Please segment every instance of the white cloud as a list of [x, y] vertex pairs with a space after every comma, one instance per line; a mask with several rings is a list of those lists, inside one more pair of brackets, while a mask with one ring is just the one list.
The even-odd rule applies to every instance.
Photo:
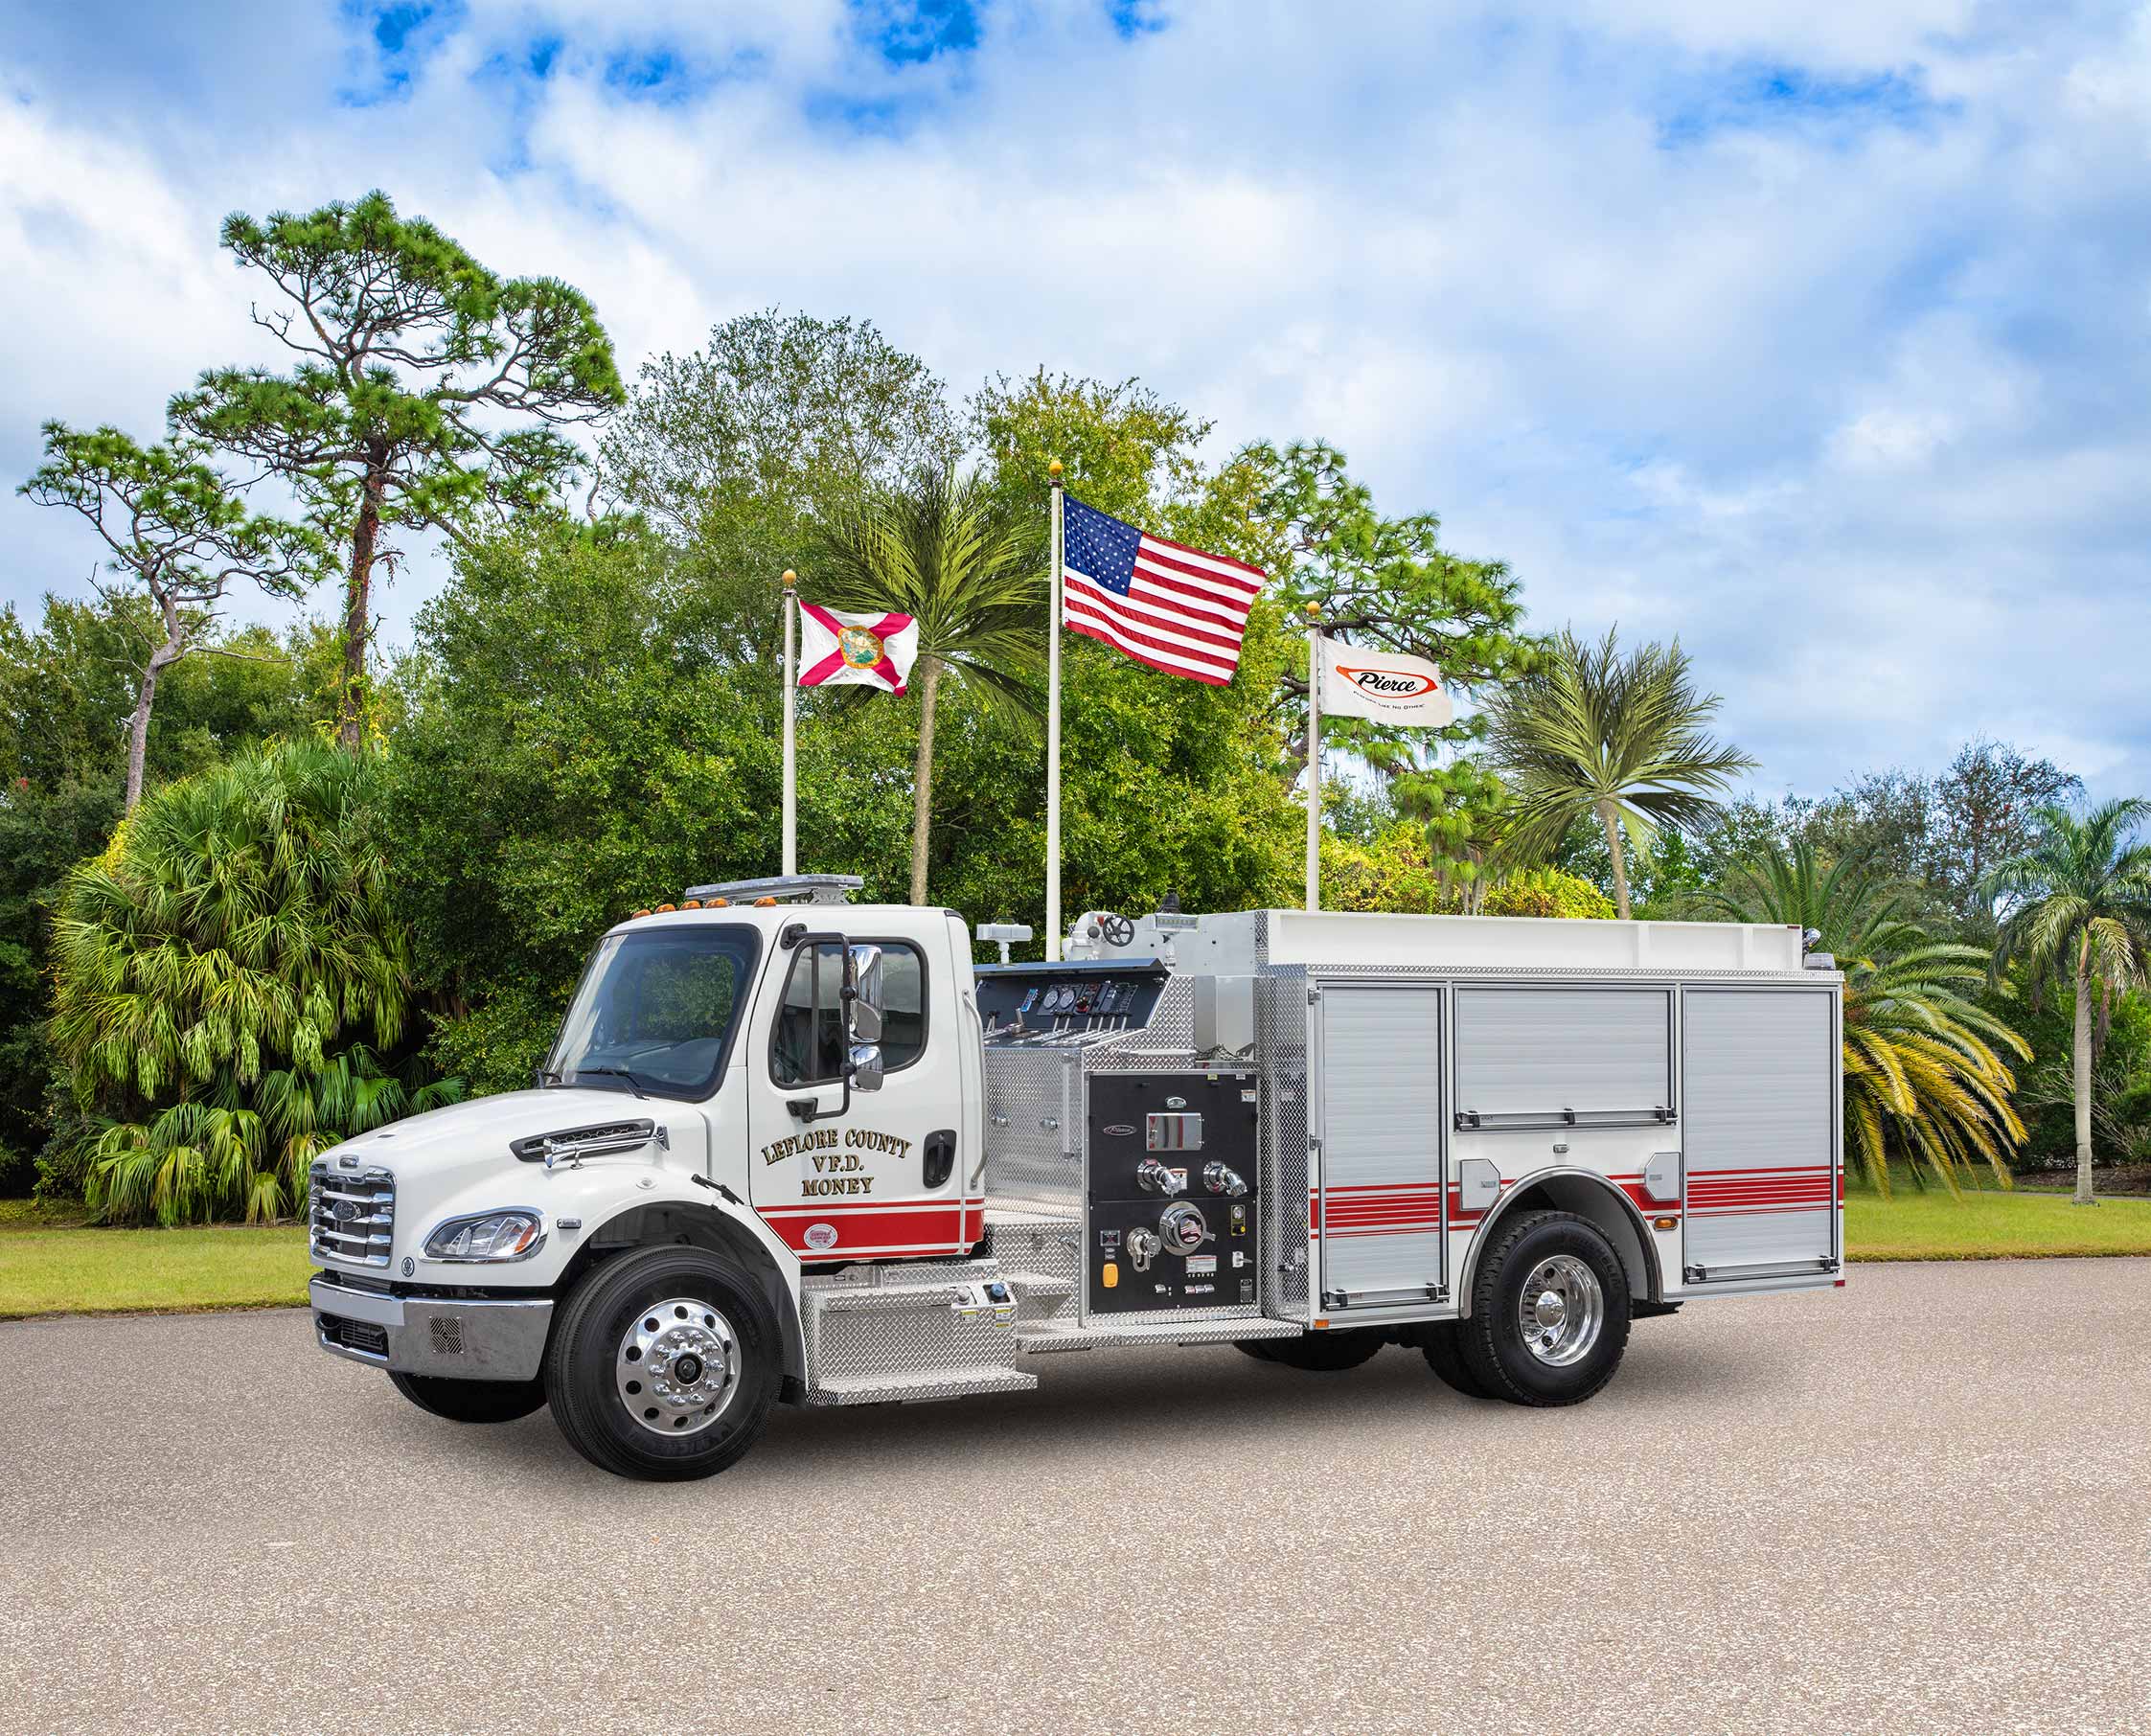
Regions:
[[[165, 395], [203, 364], [246, 354], [245, 285], [216, 254], [217, 217], [386, 187], [505, 269], [555, 271], [593, 293], [628, 362], [697, 344], [711, 321], [768, 304], [870, 316], [963, 391], [995, 370], [1135, 374], [1219, 423], [1219, 442], [1322, 435], [1344, 446], [1390, 511], [1439, 510], [1456, 547], [1512, 560], [1539, 623], [1682, 634], [1771, 785], [1815, 788], [1876, 762], [1934, 763], [1978, 729], [2069, 744], [2092, 777], [2151, 788], [2151, 707], [2134, 674], [2151, 631], [2144, 553], [2151, 525], [2151, 25], [2090, 11], [2020, 27], [2009, 10], [1956, 0], [1854, 8], [1604, 0], [1557, 29], [1500, 11], [1175, 5], [1164, 32], [1119, 41], [1090, 5], [1002, 4], [982, 15], [973, 50], [891, 66], [840, 5], [475, 4], [391, 101], [355, 110], [334, 100], [377, 76], [371, 47], [328, 7], [289, 21], [287, 77], [255, 28], [237, 70], [185, 48], [119, 55], [93, 85], [80, 31], [9, 44], [17, 82], [0, 127], [0, 232], [19, 306], [0, 343], [12, 381], [0, 462], [26, 470], [40, 415], [153, 423]], [[80, 545], [13, 500], [0, 514], [16, 555], [4, 595], [73, 582]], [[607, 73], [671, 53], [676, 101], [630, 100]], [[388, 602], [398, 630], [438, 573], [419, 561]]]

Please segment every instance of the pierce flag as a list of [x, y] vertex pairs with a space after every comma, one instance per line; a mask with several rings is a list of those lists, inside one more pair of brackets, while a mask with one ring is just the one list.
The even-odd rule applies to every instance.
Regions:
[[1322, 669], [1320, 710], [1324, 716], [1355, 717], [1405, 727], [1442, 727], [1453, 720], [1453, 707], [1441, 684], [1437, 666], [1426, 659], [1338, 642], [1316, 635]]
[[906, 614], [838, 611], [801, 602], [799, 607], [801, 637], [799, 687], [852, 684], [873, 686], [899, 695], [904, 695], [907, 676], [918, 651], [918, 628], [915, 618]]

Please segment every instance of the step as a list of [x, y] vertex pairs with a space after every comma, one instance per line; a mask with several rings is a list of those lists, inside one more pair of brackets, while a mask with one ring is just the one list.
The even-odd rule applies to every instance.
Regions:
[[1016, 1338], [1025, 1352], [1035, 1354], [1155, 1343], [1202, 1344], [1301, 1336], [1305, 1329], [1295, 1323], [1278, 1321], [1262, 1316], [1179, 1321], [1151, 1317], [1122, 1322], [1100, 1320], [1087, 1328], [1071, 1322], [1064, 1326], [1046, 1321], [1034, 1329], [1019, 1319]]
[[1038, 1386], [1037, 1377], [995, 1363], [901, 1373], [837, 1377], [824, 1380], [808, 1391], [804, 1401], [810, 1407], [891, 1403], [921, 1403], [962, 1398], [978, 1394], [1032, 1390]]

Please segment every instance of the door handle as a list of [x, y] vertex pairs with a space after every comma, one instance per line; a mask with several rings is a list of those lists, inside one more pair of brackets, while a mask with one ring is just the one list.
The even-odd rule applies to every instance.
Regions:
[[924, 1143], [922, 1183], [927, 1191], [937, 1190], [946, 1184], [953, 1171], [956, 1154], [956, 1136], [954, 1131], [943, 1130], [928, 1134]]

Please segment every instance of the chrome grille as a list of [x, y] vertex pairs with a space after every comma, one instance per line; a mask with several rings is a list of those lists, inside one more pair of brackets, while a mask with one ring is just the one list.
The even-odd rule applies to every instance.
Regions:
[[317, 1259], [384, 1267], [389, 1264], [395, 1215], [395, 1182], [391, 1171], [377, 1167], [355, 1172], [344, 1171], [317, 1161], [309, 1171], [309, 1253]]

